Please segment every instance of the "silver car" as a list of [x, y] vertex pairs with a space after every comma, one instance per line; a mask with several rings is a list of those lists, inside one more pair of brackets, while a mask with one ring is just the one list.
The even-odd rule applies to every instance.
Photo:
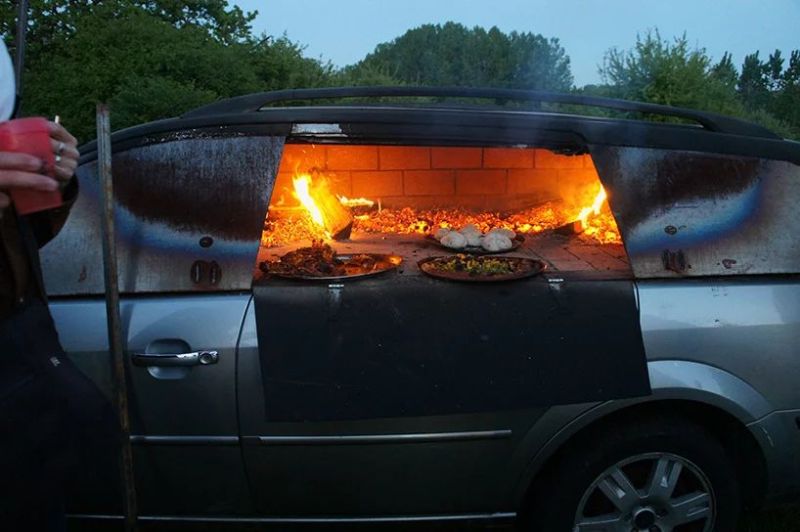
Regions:
[[[119, 276], [140, 521], [241, 524], [504, 524], [549, 531], [732, 530], [745, 505], [790, 498], [800, 489], [800, 243], [795, 206], [800, 202], [800, 146], [753, 124], [695, 111], [595, 98], [503, 90], [403, 88], [318, 89], [249, 95], [113, 134]], [[41, 253], [50, 305], [63, 345], [76, 364], [112, 396], [100, 244], [100, 202], [95, 144], [87, 144], [78, 171], [82, 193], [65, 228]], [[492, 224], [515, 230], [505, 254], [536, 268], [517, 279], [477, 275], [465, 282], [429, 277], [421, 265], [433, 256], [456, 257], [432, 236], [438, 228], [459, 229], [452, 216], [476, 221], [480, 239]], [[403, 263], [379, 275], [275, 275], [275, 263], [320, 233], [339, 254], [397, 255]], [[349, 239], [310, 224], [290, 188], [298, 174], [309, 174], [336, 196], [364, 196], [368, 202], [350, 209]], [[76, 519], [122, 520], [120, 507], [87, 497], [69, 509]], [[608, 193], [605, 221], [578, 221], [578, 204], [598, 187]], [[541, 103], [613, 109], [617, 116], [586, 116], [542, 110]], [[662, 117], [654, 122], [628, 118], [633, 112]], [[431, 98], [459, 97], [455, 104], [433, 103]], [[478, 98], [496, 100], [498, 105], [468, 104]], [[337, 104], [340, 97], [363, 99], [357, 104]]]

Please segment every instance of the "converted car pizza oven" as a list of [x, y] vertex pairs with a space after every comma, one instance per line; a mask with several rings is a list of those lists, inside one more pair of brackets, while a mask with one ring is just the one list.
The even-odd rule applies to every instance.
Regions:
[[[122, 294], [251, 294], [267, 421], [348, 420], [490, 412], [630, 397], [650, 393], [636, 289], [682, 278], [796, 274], [800, 256], [797, 233], [791, 230], [800, 194], [796, 146], [755, 125], [698, 111], [581, 96], [489, 89], [363, 88], [301, 90], [249, 95], [209, 105], [179, 117], [115, 133], [113, 162], [121, 290]], [[103, 294], [96, 153], [89, 144], [77, 173], [83, 190], [60, 237], [46, 248], [42, 260], [48, 291], [55, 296]], [[465, 250], [444, 247], [435, 237], [444, 229], [461, 230], [470, 226], [480, 250], [482, 234], [501, 229], [513, 231], [499, 247], [500, 255], [539, 265], [522, 278], [500, 282], [504, 275], [469, 275], [466, 283], [425, 275], [419, 265], [434, 256], [454, 257]], [[277, 275], [276, 260], [319, 241], [343, 255], [381, 254], [391, 268], [377, 275]], [[546, 104], [586, 105], [626, 113], [624, 118], [574, 115], [542, 107]], [[333, 104], [320, 102], [332, 98], [392, 98], [400, 96], [427, 100]], [[508, 107], [475, 105], [474, 98], [515, 103]], [[636, 120], [635, 113], [657, 114], [663, 121]], [[470, 98], [447, 105], [429, 98]]]

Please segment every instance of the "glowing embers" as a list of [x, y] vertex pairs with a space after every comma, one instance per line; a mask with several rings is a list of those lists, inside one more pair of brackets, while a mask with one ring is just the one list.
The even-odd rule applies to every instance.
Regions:
[[357, 233], [400, 234], [430, 234], [440, 227], [459, 229], [471, 223], [484, 233], [494, 228], [507, 228], [519, 234], [536, 234], [550, 231], [575, 236], [584, 241], [612, 244], [622, 243], [616, 223], [609, 209], [605, 192], [598, 182], [582, 187], [574, 197], [544, 202], [527, 208], [506, 212], [478, 211], [462, 208], [383, 208], [379, 199], [337, 197], [329, 189], [325, 177], [319, 174], [298, 174], [293, 177], [294, 196], [297, 200], [296, 205], [271, 204], [262, 239], [262, 247], [275, 247], [305, 240], [324, 240], [348, 238], [351, 230]]

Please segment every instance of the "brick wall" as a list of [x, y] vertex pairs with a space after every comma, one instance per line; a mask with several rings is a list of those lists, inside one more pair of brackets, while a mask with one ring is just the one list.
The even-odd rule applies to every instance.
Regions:
[[273, 196], [273, 203], [283, 196], [287, 203], [292, 203], [292, 177], [295, 172], [308, 172], [313, 169], [327, 177], [330, 187], [335, 193], [349, 197], [364, 197], [374, 200], [380, 199], [384, 206], [440, 207], [455, 206], [489, 209], [516, 209], [558, 197], [571, 198], [577, 190], [595, 186], [597, 175], [589, 155], [563, 156], [544, 149], [522, 148], [401, 147], [395, 146], [337, 146], [289, 144], [285, 147]]

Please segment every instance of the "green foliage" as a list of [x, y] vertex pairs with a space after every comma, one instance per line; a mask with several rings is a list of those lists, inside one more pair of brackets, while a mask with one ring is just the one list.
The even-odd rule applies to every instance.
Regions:
[[485, 86], [536, 89], [569, 90], [573, 82], [569, 59], [557, 39], [547, 39], [540, 35], [513, 32], [507, 35], [495, 27], [488, 30], [478, 27], [469, 29], [460, 24], [449, 22], [443, 25], [427, 24], [411, 30], [391, 42], [380, 44], [364, 60], [346, 69], [343, 76], [356, 80], [378, 77], [397, 80], [405, 84], [443, 86]]
[[623, 51], [612, 49], [607, 52], [600, 70], [601, 77], [610, 87], [609, 94], [614, 97], [675, 106], [708, 110], [728, 114], [740, 112], [740, 106], [730, 83], [728, 67], [729, 59], [714, 66], [704, 49], [691, 49], [685, 35], [670, 42], [662, 39], [656, 30], [639, 37], [633, 50]]
[[317, 87], [329, 85], [334, 68], [331, 64], [303, 57], [304, 47], [289, 40], [288, 36], [284, 35], [276, 39], [272, 37], [262, 36], [261, 40], [252, 43], [250, 47], [250, 55], [253, 69], [260, 85], [259, 91], [289, 88]]
[[[61, 116], [72, 132], [84, 141], [93, 137], [95, 126], [95, 104], [102, 101], [112, 104], [113, 127], [117, 129], [157, 119], [175, 116], [200, 105], [231, 96], [279, 88], [321, 85], [329, 77], [332, 67], [302, 56], [302, 48], [285, 37], [255, 39], [248, 26], [254, 14], [244, 15], [238, 8], [228, 9], [224, 0], [196, 0], [192, 2], [127, 0], [69, 2], [65, 0], [33, 0], [24, 81], [23, 112], [28, 115]], [[14, 26], [6, 12], [0, 12], [1, 27]], [[37, 40], [39, 35], [47, 35], [47, 46]], [[56, 22], [53, 13], [66, 15]]]
[[659, 31], [650, 31], [639, 37], [633, 49], [625, 51], [611, 49], [606, 53], [600, 73], [606, 85], [590, 88], [586, 93], [703, 110], [738, 117], [758, 123], [785, 137], [800, 138], [800, 51], [792, 52], [788, 66], [784, 71], [784, 60], [779, 49], [769, 56], [767, 61], [760, 61], [758, 52], [746, 56], [740, 74], [735, 69], [730, 54], [726, 53], [715, 65], [703, 48], [691, 48], [685, 35], [670, 42], [661, 38]]

